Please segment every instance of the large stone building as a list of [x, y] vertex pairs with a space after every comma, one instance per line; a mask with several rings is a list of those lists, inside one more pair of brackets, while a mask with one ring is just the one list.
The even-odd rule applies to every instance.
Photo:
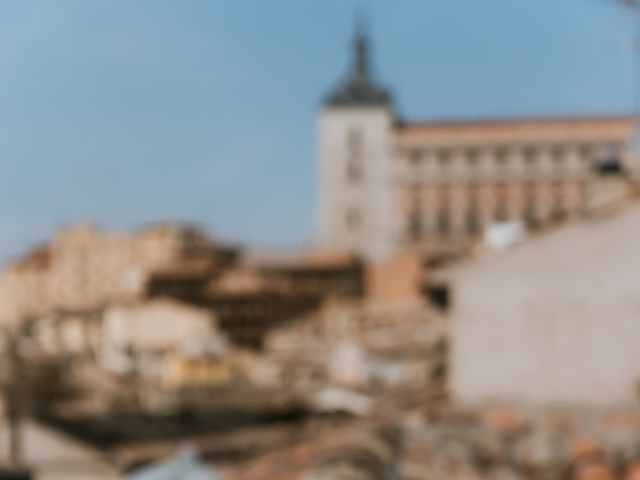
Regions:
[[494, 223], [518, 222], [532, 229], [578, 215], [584, 207], [595, 171], [634, 171], [628, 148], [633, 122], [629, 116], [610, 116], [496, 120], [408, 122], [398, 119], [389, 92], [375, 83], [370, 71], [367, 38], [360, 32], [356, 38], [353, 62], [346, 78], [328, 97], [320, 113], [318, 147], [318, 232], [320, 244], [356, 251], [371, 258], [384, 256], [401, 246], [413, 245], [421, 248], [458, 248], [482, 237], [484, 231]]

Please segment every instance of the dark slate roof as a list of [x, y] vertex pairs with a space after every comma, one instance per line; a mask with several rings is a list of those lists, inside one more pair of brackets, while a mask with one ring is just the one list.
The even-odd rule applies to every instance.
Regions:
[[325, 103], [328, 106], [334, 106], [338, 107], [349, 106], [383, 106], [391, 104], [391, 95], [386, 89], [376, 84], [371, 75], [369, 64], [369, 48], [367, 38], [361, 29], [357, 35], [355, 40], [354, 57], [350, 72], [345, 80], [330, 94]]

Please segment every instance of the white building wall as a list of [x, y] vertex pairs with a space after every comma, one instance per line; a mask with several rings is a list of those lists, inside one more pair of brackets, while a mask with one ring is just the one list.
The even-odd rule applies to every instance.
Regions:
[[578, 224], [530, 241], [512, 251], [488, 257], [454, 272], [452, 279], [451, 386], [454, 397], [461, 403], [481, 404], [498, 401], [561, 406], [602, 406], [637, 405], [639, 400], [640, 372], [640, 208], [634, 207], [612, 218]]
[[[386, 256], [391, 246], [391, 172], [393, 115], [389, 109], [382, 107], [340, 107], [324, 109], [319, 118], [318, 187], [318, 240], [321, 245], [337, 248], [353, 250], [373, 259]], [[354, 181], [348, 174], [348, 163], [353, 160], [349, 140], [350, 132], [359, 132], [361, 143], [360, 157], [361, 165], [361, 178]], [[348, 222], [349, 211], [358, 212], [360, 223], [357, 227]]]

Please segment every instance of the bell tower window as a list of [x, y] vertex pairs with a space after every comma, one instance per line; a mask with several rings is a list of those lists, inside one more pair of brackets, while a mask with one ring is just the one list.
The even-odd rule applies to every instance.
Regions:
[[362, 152], [362, 132], [356, 128], [352, 128], [348, 131], [347, 138], [347, 159], [346, 174], [347, 180], [351, 183], [357, 183], [361, 180], [363, 175]]
[[346, 225], [349, 231], [355, 232], [360, 230], [362, 223], [362, 218], [361, 213], [357, 208], [352, 208], [347, 211], [345, 219]]
[[347, 139], [347, 147], [350, 157], [360, 157], [362, 148], [362, 133], [357, 127], [353, 127], [348, 130]]

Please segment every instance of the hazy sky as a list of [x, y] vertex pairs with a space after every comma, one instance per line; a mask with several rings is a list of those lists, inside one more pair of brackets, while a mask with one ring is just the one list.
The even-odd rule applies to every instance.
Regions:
[[[64, 225], [86, 218], [105, 228], [131, 229], [150, 221], [178, 219], [197, 222], [219, 236], [255, 245], [297, 244], [311, 239], [314, 196], [314, 118], [323, 95], [344, 73], [353, 30], [354, 1], [343, 0], [0, 0], [0, 260], [9, 258]], [[624, 112], [632, 106], [632, 21], [625, 10], [606, 0], [363, 0], [374, 39], [376, 74], [395, 91], [399, 113], [414, 119]]]

